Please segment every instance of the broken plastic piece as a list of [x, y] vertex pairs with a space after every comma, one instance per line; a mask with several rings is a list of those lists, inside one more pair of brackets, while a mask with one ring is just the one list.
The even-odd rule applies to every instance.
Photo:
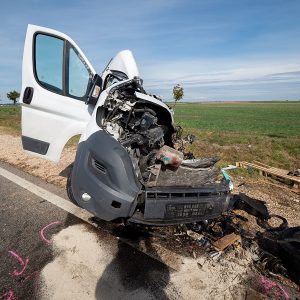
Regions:
[[227, 167], [222, 168], [222, 170], [231, 170], [239, 168], [238, 167], [234, 165], [229, 164]]
[[240, 209], [246, 211], [246, 212], [259, 218], [259, 219], [266, 220], [270, 218], [270, 216], [267, 208], [264, 202], [260, 200], [248, 197], [248, 196], [242, 193], [235, 195], [231, 198], [229, 206], [229, 209]]
[[[287, 228], [288, 226], [288, 220], [283, 217], [279, 215], [274, 214], [270, 214], [268, 220], [268, 221], [265, 219], [258, 219], [257, 221], [258, 225], [265, 229], [265, 230], [270, 231], [281, 231]], [[269, 220], [272, 218], [276, 218], [282, 221], [280, 225], [274, 227], [269, 224]]]
[[202, 238], [201, 238], [197, 241], [199, 245], [205, 249], [208, 249], [211, 245], [207, 238], [203, 236]]
[[212, 166], [217, 162], [221, 159], [220, 158], [216, 156], [216, 157], [207, 158], [199, 159], [191, 159], [183, 160], [181, 165], [193, 168], [207, 168]]
[[217, 261], [220, 257], [222, 253], [222, 251], [215, 251], [217, 252], [213, 252], [210, 256], [213, 260]]
[[277, 257], [265, 251], [261, 251], [259, 259], [261, 266], [264, 270], [268, 270], [276, 274], [281, 274], [284, 276], [288, 275], [287, 274], [287, 271], [285, 267], [282, 265], [282, 261]]
[[227, 172], [223, 169], [221, 169], [222, 172], [225, 179], [225, 180], [229, 181], [229, 187], [230, 191], [233, 190], [234, 186], [233, 187], [233, 183], [230, 177]]
[[164, 145], [158, 152], [156, 158], [161, 161], [166, 165], [170, 165], [175, 167], [179, 167], [183, 160], [183, 153], [172, 148], [168, 146]]
[[188, 236], [195, 240], [199, 240], [204, 236], [200, 234], [191, 230], [187, 230], [186, 233]]
[[[299, 285], [300, 285], [300, 250], [299, 243], [295, 241], [291, 242], [279, 243], [279, 256], [283, 263], [284, 267], [286, 267], [288, 274], [293, 281]], [[280, 233], [279, 237], [279, 241], [286, 241], [290, 239], [295, 239], [296, 241], [299, 237], [300, 227], [292, 227], [284, 230]]]

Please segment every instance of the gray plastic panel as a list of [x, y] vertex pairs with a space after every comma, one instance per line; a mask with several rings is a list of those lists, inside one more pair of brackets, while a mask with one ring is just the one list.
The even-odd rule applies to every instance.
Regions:
[[177, 187], [150, 188], [146, 189], [145, 198], [145, 205], [144, 218], [152, 220], [156, 219], [161, 220], [183, 220], [187, 219], [202, 220], [212, 219], [220, 216], [226, 207], [226, 202], [229, 191], [228, 185], [219, 184], [211, 184], [210, 187], [196, 188], [175, 188]]
[[47, 142], [25, 136], [22, 136], [22, 141], [23, 149], [26, 150], [40, 154], [45, 155], [46, 155], [50, 144]]
[[[131, 216], [135, 210], [137, 197], [140, 191], [141, 185], [138, 181], [134, 172], [131, 160], [126, 150], [113, 138], [107, 133], [103, 131], [98, 131], [89, 137], [86, 141], [79, 144], [73, 169], [72, 174], [71, 186], [74, 197], [79, 206], [84, 208], [103, 220], [108, 221], [119, 218], [126, 218]], [[82, 193], [88, 193], [92, 198], [88, 201], [82, 201]]]

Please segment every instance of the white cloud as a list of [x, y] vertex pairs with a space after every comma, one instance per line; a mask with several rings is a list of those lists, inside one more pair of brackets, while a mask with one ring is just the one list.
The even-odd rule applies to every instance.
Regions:
[[195, 60], [177, 61], [147, 65], [142, 66], [141, 71], [145, 86], [148, 90], [156, 91], [166, 98], [170, 99], [172, 89], [175, 84], [179, 83], [185, 88], [186, 94], [185, 100], [200, 100], [199, 96], [213, 100], [214, 97], [222, 98], [222, 92], [217, 89], [226, 89], [223, 94], [223, 99], [230, 97], [228, 91], [232, 90], [232, 97], [238, 97], [242, 100], [257, 96], [257, 100], [267, 98], [271, 99], [277, 96], [273, 91], [275, 85], [281, 85], [283, 90], [286, 94], [282, 95], [285, 99], [290, 97], [286, 89], [287, 84], [292, 89], [291, 94], [298, 99], [300, 98], [300, 92], [299, 88], [300, 80], [300, 59], [286, 59], [282, 60], [265, 58], [253, 60], [241, 59], [224, 60], [220, 59], [216, 60]]

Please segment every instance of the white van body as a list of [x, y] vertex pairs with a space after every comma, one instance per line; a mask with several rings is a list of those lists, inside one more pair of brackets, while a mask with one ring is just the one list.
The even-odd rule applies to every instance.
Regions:
[[204, 169], [194, 169], [180, 168], [175, 171], [164, 167], [157, 157], [160, 149], [164, 146], [174, 148], [175, 140], [182, 142], [174, 123], [172, 110], [157, 97], [146, 92], [132, 53], [128, 50], [121, 51], [111, 60], [100, 77], [84, 54], [71, 38], [58, 31], [34, 25], [28, 25], [23, 58], [21, 103], [22, 107], [22, 147], [31, 154], [57, 162], [65, 145], [69, 139], [77, 135], [81, 135], [74, 164], [68, 179], [67, 190], [71, 201], [91, 212], [96, 216], [107, 221], [119, 219], [150, 225], [162, 225], [184, 223], [193, 223], [218, 217], [228, 206], [228, 197], [229, 189], [227, 181], [216, 182], [217, 170], [212, 168]]

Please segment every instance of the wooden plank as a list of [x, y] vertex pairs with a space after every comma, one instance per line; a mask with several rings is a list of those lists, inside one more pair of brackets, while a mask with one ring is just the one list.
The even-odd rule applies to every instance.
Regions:
[[225, 236], [221, 238], [213, 243], [212, 244], [218, 251], [222, 251], [239, 240], [240, 240], [240, 236], [235, 234], [236, 233], [232, 233], [230, 234]]
[[254, 163], [263, 167], [269, 168], [269, 166], [265, 164], [258, 161], [253, 161]]
[[268, 168], [260, 166], [259, 165], [242, 161], [244, 162], [237, 162], [236, 165], [240, 167], [250, 167], [259, 170], [261, 174], [265, 173], [286, 179], [291, 181], [297, 184], [300, 184], [300, 178], [298, 178], [294, 176], [286, 175], [285, 170], [278, 169], [270, 167]]
[[256, 161], [254, 161], [254, 163], [262, 167], [264, 167], [271, 171], [280, 172], [285, 175], [288, 175], [289, 171], [284, 169], [272, 167], [260, 162]]

